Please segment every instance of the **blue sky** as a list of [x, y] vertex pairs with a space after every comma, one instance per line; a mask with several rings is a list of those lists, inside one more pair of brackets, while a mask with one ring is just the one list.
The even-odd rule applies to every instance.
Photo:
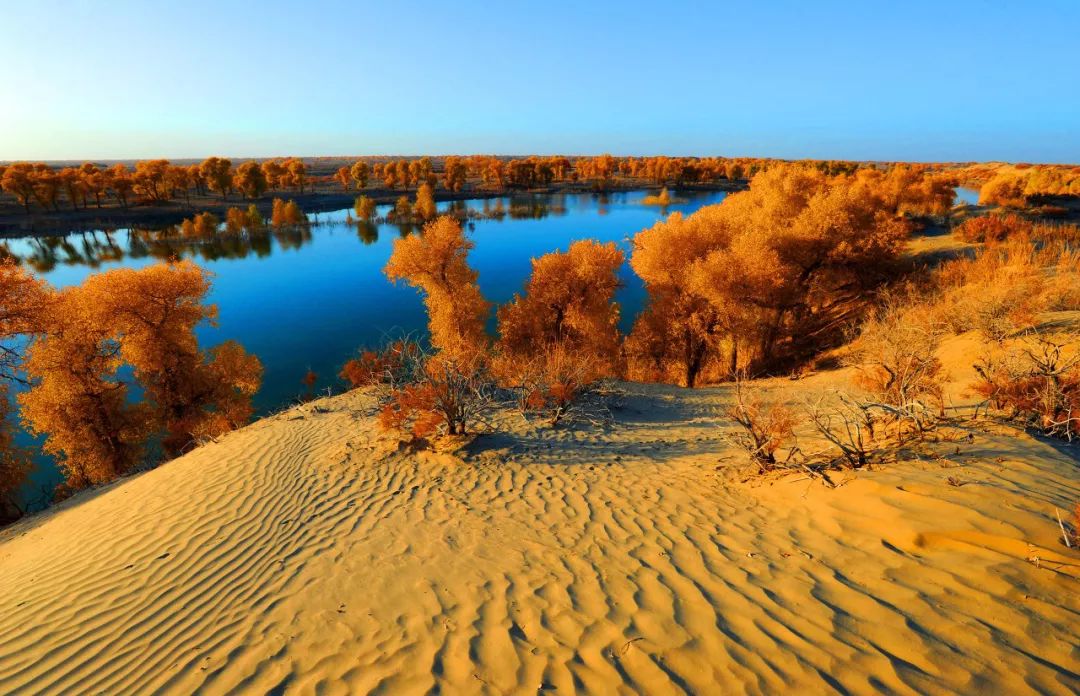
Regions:
[[0, 0], [0, 160], [225, 156], [501, 153], [679, 154], [874, 159], [1080, 162], [1080, 0], [960, 0], [953, 2], [698, 2], [361, 2], [308, 2]]

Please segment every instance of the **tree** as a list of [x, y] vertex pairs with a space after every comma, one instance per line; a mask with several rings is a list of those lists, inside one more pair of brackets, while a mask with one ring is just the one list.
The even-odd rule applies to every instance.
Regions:
[[588, 358], [595, 366], [597, 376], [617, 373], [620, 342], [618, 329], [619, 309], [613, 295], [619, 286], [618, 271], [623, 262], [623, 254], [614, 243], [602, 244], [591, 239], [572, 243], [567, 252], [552, 252], [532, 261], [532, 272], [522, 295], [517, 295], [498, 311], [499, 340], [496, 349], [506, 360], [507, 372], [513, 375], [516, 365], [524, 365], [540, 354], [559, 346], [574, 354]]
[[167, 192], [165, 181], [170, 162], [164, 159], [137, 161], [133, 178], [133, 184], [134, 192], [146, 199], [154, 201], [162, 201], [167, 200]]
[[357, 197], [354, 203], [354, 211], [357, 217], [362, 221], [370, 221], [374, 216], [376, 205], [373, 199], [362, 195]]
[[237, 167], [234, 180], [236, 186], [244, 196], [250, 199], [255, 199], [262, 195], [268, 187], [265, 173], [259, 164], [253, 161], [243, 163]]
[[281, 199], [274, 199], [272, 206], [271, 221], [272, 226], [277, 228], [302, 225], [307, 223], [307, 218], [296, 203], [291, 200], [287, 202]]
[[41, 313], [49, 297], [48, 287], [21, 267], [13, 259], [2, 259], [0, 263], [0, 381], [7, 382], [21, 381], [19, 367], [22, 357], [19, 348], [22, 338], [39, 332], [41, 325]]
[[261, 167], [269, 189], [274, 190], [284, 187], [287, 176], [285, 166], [278, 160], [272, 159], [263, 162]]
[[618, 329], [619, 309], [613, 298], [619, 285], [618, 271], [623, 261], [623, 254], [614, 243], [601, 244], [592, 240], [574, 242], [566, 253], [554, 252], [533, 260], [533, 270], [523, 293], [498, 310], [499, 338], [492, 370], [505, 386], [517, 390], [519, 407], [524, 411], [548, 410], [550, 424], [555, 425], [566, 415], [581, 392], [602, 377], [613, 376], [621, 372], [620, 339]]
[[627, 345], [633, 370], [679, 376], [685, 385], [694, 386], [703, 370], [715, 362], [724, 346], [729, 350], [729, 377], [742, 364], [758, 369], [814, 351], [840, 335], [839, 327], [856, 311], [865, 292], [886, 280], [908, 234], [908, 227], [896, 214], [899, 199], [855, 176], [830, 177], [813, 168], [797, 165], [776, 165], [755, 176], [748, 191], [730, 195], [723, 203], [701, 209], [689, 217], [676, 214], [635, 237], [631, 265], [646, 284], [650, 300]]
[[425, 182], [418, 188], [416, 196], [416, 202], [413, 210], [415, 217], [422, 221], [427, 221], [433, 219], [437, 213], [437, 209], [431, 185]]
[[232, 162], [228, 159], [213, 156], [208, 158], [201, 163], [199, 169], [210, 190], [221, 193], [224, 201], [233, 187]]
[[352, 166], [349, 171], [350, 178], [355, 184], [356, 189], [359, 190], [366, 188], [370, 173], [370, 168], [367, 162], [358, 159]]
[[5, 191], [13, 195], [29, 214], [29, 204], [34, 195], [35, 185], [34, 172], [34, 166], [25, 162], [15, 162], [5, 168], [3, 175], [0, 179], [0, 186]]
[[[165, 453], [175, 455], [195, 439], [214, 436], [242, 424], [251, 414], [250, 400], [261, 379], [261, 365], [233, 342], [205, 351], [200, 350], [193, 331], [198, 324], [212, 320], [217, 310], [203, 303], [209, 286], [207, 274], [189, 261], [170, 265], [161, 264], [137, 270], [119, 269], [89, 277], [83, 284], [54, 293], [41, 310], [41, 330], [31, 344], [25, 366], [33, 386], [19, 397], [24, 423], [32, 434], [46, 435], [44, 450], [58, 457], [70, 489], [106, 481], [133, 470], [141, 462], [149, 437], [160, 432]], [[120, 368], [127, 365], [139, 385], [144, 400], [133, 404]]]
[[483, 328], [491, 307], [480, 292], [475, 271], [468, 266], [467, 255], [474, 244], [466, 239], [458, 222], [451, 217], [443, 216], [426, 225], [421, 234], [395, 240], [392, 254], [384, 270], [390, 281], [402, 281], [419, 290], [423, 295], [428, 314], [432, 346], [451, 356], [471, 356], [483, 350], [488, 342]]
[[43, 309], [43, 332], [30, 346], [25, 364], [26, 373], [33, 383], [32, 388], [18, 396], [24, 427], [33, 435], [45, 435], [43, 451], [55, 457], [70, 489], [111, 480], [134, 469], [142, 457], [149, 432], [149, 410], [145, 404], [132, 404], [128, 397], [128, 385], [118, 377], [120, 345], [101, 321], [100, 298], [77, 285], [60, 291]]
[[303, 194], [307, 181], [307, 166], [301, 159], [294, 157], [287, 159], [284, 163], [288, 184], [294, 186]]
[[412, 176], [412, 171], [409, 164], [406, 160], [400, 160], [396, 162], [394, 170], [395, 174], [395, 181], [397, 185], [407, 190], [414, 180]]
[[447, 190], [454, 192], [460, 192], [465, 184], [467, 175], [467, 165], [461, 158], [452, 156], [446, 158], [444, 166], [444, 184]]
[[120, 269], [89, 277], [82, 290], [100, 297], [102, 306], [107, 306], [111, 330], [119, 335], [120, 358], [130, 366], [143, 391], [156, 430], [164, 430], [163, 447], [168, 455], [176, 456], [198, 438], [213, 437], [244, 424], [252, 414], [251, 397], [260, 387], [262, 368], [257, 358], [249, 355], [235, 342], [226, 343], [207, 352], [199, 349], [194, 328], [216, 319], [216, 307], [204, 303], [210, 286], [208, 272], [187, 261], [173, 264], [159, 264], [142, 269]]
[[135, 187], [135, 181], [128, 169], [123, 164], [117, 163], [108, 170], [108, 186], [117, 200], [124, 208], [128, 208], [128, 199]]

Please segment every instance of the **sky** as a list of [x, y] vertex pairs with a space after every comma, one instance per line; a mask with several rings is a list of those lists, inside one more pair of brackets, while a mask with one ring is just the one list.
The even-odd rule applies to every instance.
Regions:
[[0, 160], [96, 159], [407, 154], [575, 154], [743, 156], [888, 160], [1080, 162], [1080, 0], [1005, 0], [798, 2], [585, 1], [499, 2], [212, 0], [0, 0]]

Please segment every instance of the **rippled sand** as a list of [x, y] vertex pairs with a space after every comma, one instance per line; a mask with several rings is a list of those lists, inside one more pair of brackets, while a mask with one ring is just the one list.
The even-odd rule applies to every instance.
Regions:
[[482, 437], [459, 455], [400, 453], [375, 440], [371, 398], [357, 392], [309, 404], [252, 425], [148, 473], [81, 496], [0, 534], [0, 693], [366, 693], [680, 693], [789, 693], [838, 689], [855, 693], [1073, 693], [1080, 684], [1080, 554], [1062, 547], [1053, 511], [1080, 500], [1079, 467], [1066, 449], [1016, 433], [980, 434], [960, 452], [863, 473], [835, 491], [796, 477], [758, 485], [739, 483], [726, 472], [736, 457], [722, 438], [722, 412], [729, 390], [629, 385], [612, 427], [534, 428], [505, 413], [506, 434]]

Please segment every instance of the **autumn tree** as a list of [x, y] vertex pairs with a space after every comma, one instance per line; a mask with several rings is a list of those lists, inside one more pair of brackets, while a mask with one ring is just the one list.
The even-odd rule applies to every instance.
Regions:
[[[193, 331], [198, 324], [212, 320], [216, 311], [203, 303], [209, 286], [206, 273], [187, 261], [171, 265], [157, 265], [138, 270], [123, 268], [89, 277], [82, 285], [56, 292], [41, 310], [41, 332], [31, 343], [25, 367], [33, 386], [19, 397], [24, 423], [32, 434], [45, 435], [45, 452], [57, 456], [70, 489], [106, 481], [133, 470], [143, 457], [150, 437], [160, 433], [165, 454], [175, 455], [194, 439], [216, 435], [242, 424], [251, 414], [250, 400], [261, 380], [261, 365], [233, 342], [205, 351], [200, 350]], [[144, 398], [136, 404], [129, 397], [129, 382], [120, 375], [122, 366], [129, 368]]]
[[123, 164], [117, 163], [108, 170], [108, 188], [116, 199], [124, 208], [128, 207], [129, 198], [135, 187], [135, 181], [129, 170]]
[[618, 328], [619, 309], [613, 298], [619, 285], [618, 271], [623, 261], [623, 254], [614, 243], [602, 244], [592, 240], [574, 242], [567, 252], [553, 252], [533, 260], [533, 270], [522, 295], [517, 295], [498, 311], [499, 339], [496, 345], [495, 373], [505, 385], [519, 391], [519, 407], [525, 410], [549, 409], [553, 425], [559, 421], [582, 390], [600, 378], [620, 373], [620, 339]]
[[748, 191], [730, 195], [722, 204], [706, 207], [689, 216], [675, 214], [635, 237], [631, 264], [649, 290], [649, 302], [626, 347], [637, 372], [658, 374], [693, 387], [703, 370], [727, 349], [730, 360], [728, 374], [739, 366], [763, 367], [821, 346], [858, 307], [864, 292], [885, 280], [908, 234], [908, 227], [896, 214], [894, 202], [876, 188], [848, 175], [830, 177], [815, 169], [799, 165], [776, 165], [755, 176]]
[[352, 166], [349, 171], [350, 178], [354, 183], [357, 190], [361, 190], [366, 188], [370, 174], [370, 168], [367, 162], [358, 159]]
[[414, 215], [421, 221], [427, 221], [433, 219], [437, 213], [437, 209], [431, 185], [425, 182], [418, 188], [416, 196], [416, 202], [413, 208]]
[[246, 197], [250, 199], [256, 199], [269, 188], [265, 173], [260, 165], [252, 160], [241, 164], [236, 168], [234, 183], [237, 189]]
[[170, 165], [170, 161], [163, 159], [156, 159], [136, 162], [135, 170], [133, 176], [133, 184], [134, 192], [143, 198], [154, 201], [162, 201], [167, 200], [166, 174]]
[[180, 226], [181, 235], [187, 238], [210, 239], [217, 233], [219, 222], [216, 216], [207, 211], [195, 215], [192, 219], [185, 219]]
[[498, 309], [499, 340], [496, 348], [512, 363], [525, 362], [557, 345], [563, 345], [575, 353], [586, 355], [595, 361], [599, 372], [610, 375], [616, 373], [620, 343], [618, 328], [619, 309], [613, 298], [619, 284], [618, 271], [623, 262], [623, 254], [613, 242], [604, 244], [591, 240], [573, 242], [566, 252], [552, 252], [532, 261], [532, 271], [523, 292]]
[[142, 269], [120, 269], [89, 277], [82, 291], [102, 297], [102, 306], [107, 306], [110, 329], [119, 336], [120, 359], [132, 367], [134, 376], [141, 386], [155, 429], [164, 431], [163, 447], [168, 455], [176, 456], [198, 438], [213, 437], [244, 424], [252, 414], [251, 397], [260, 387], [262, 370], [258, 359], [248, 354], [235, 342], [227, 342], [208, 351], [200, 350], [195, 334], [197, 325], [214, 322], [217, 308], [204, 303], [210, 286], [208, 273], [189, 261], [173, 264], [159, 264]]
[[340, 184], [343, 191], [348, 191], [349, 189], [351, 178], [349, 166], [342, 166], [337, 169], [333, 175], [332, 178]]
[[454, 192], [460, 192], [465, 184], [467, 176], [467, 165], [461, 158], [452, 156], [446, 158], [444, 165], [444, 184], [447, 190]]
[[34, 196], [34, 182], [35, 170], [32, 164], [24, 162], [15, 162], [5, 168], [3, 175], [0, 179], [0, 188], [16, 197], [17, 200], [28, 214], [30, 203]]
[[284, 163], [288, 184], [297, 188], [302, 195], [304, 193], [307, 182], [307, 166], [300, 158], [290, 157]]
[[292, 200], [286, 201], [275, 198], [272, 205], [271, 222], [272, 226], [277, 228], [302, 225], [307, 223], [307, 218], [296, 203]]
[[402, 281], [422, 292], [428, 313], [431, 344], [442, 352], [453, 356], [475, 354], [487, 345], [484, 326], [490, 307], [480, 292], [476, 272], [467, 264], [467, 254], [474, 244], [466, 239], [458, 222], [451, 217], [443, 216], [427, 224], [421, 233], [395, 240], [392, 254], [384, 270], [390, 281]]
[[200, 172], [206, 181], [210, 190], [221, 193], [223, 199], [227, 199], [228, 194], [233, 188], [232, 162], [228, 159], [213, 156], [206, 159], [200, 165]]
[[19, 349], [26, 339], [40, 331], [42, 311], [48, 299], [49, 291], [45, 284], [31, 275], [11, 259], [0, 261], [0, 521], [18, 516], [22, 511], [16, 500], [16, 493], [29, 474], [31, 462], [28, 452], [14, 443], [14, 432], [12, 427], [10, 385], [24, 382], [21, 373], [22, 353]]
[[268, 188], [272, 190], [280, 189], [286, 185], [287, 174], [284, 166], [281, 161], [274, 159], [263, 161], [260, 167], [267, 182]]
[[119, 343], [101, 317], [100, 297], [77, 285], [60, 291], [42, 310], [43, 333], [30, 346], [24, 369], [34, 386], [18, 396], [24, 426], [31, 435], [44, 436], [43, 452], [55, 457], [70, 489], [108, 481], [133, 470], [142, 459], [149, 430], [149, 406], [129, 400], [128, 384], [117, 376], [121, 365]]
[[370, 221], [374, 216], [376, 205], [373, 199], [362, 195], [357, 197], [354, 203], [354, 211], [358, 219], [362, 221]]

